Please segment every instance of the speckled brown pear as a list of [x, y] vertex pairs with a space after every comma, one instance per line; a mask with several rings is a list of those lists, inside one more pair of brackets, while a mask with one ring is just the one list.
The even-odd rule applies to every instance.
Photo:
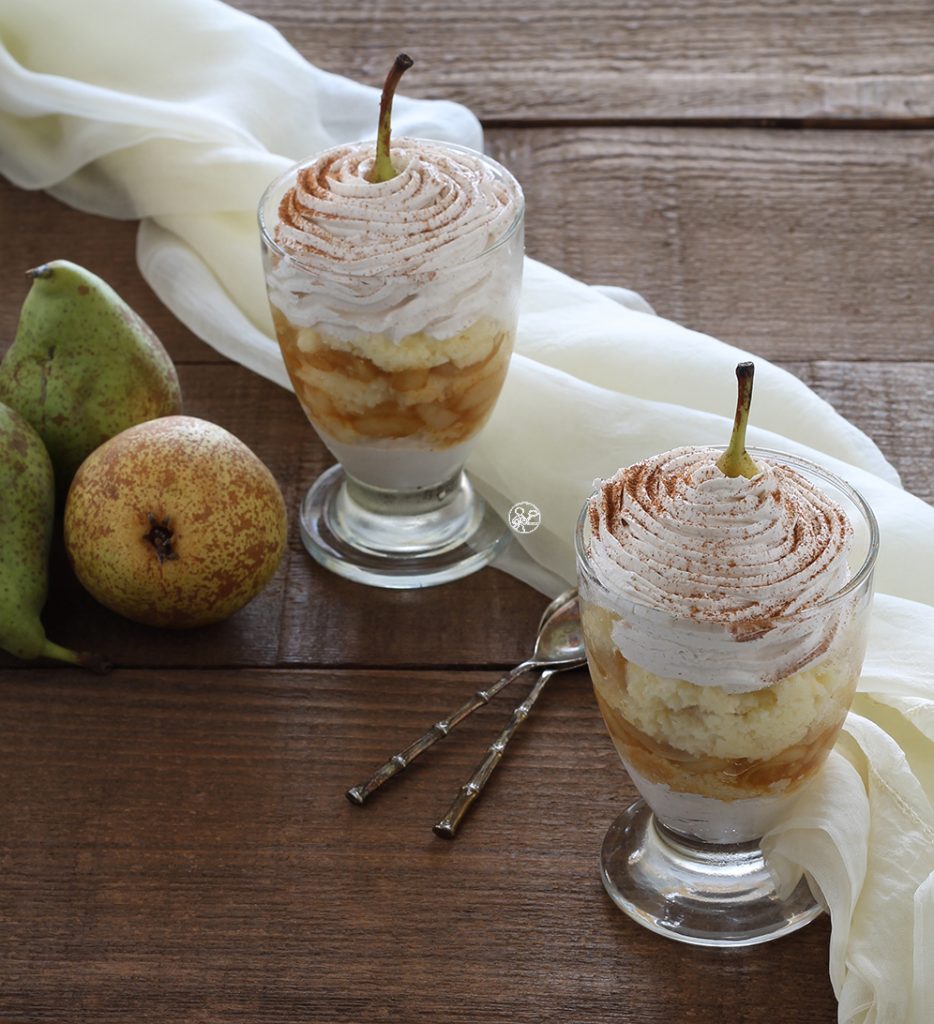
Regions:
[[42, 438], [51, 457], [60, 494], [64, 494], [75, 471], [87, 455], [106, 440], [135, 423], [181, 412], [181, 394], [174, 365], [155, 334], [106, 282], [81, 266], [59, 259], [27, 272], [34, 281], [23, 305], [16, 336], [0, 366], [0, 399], [23, 415]]
[[108, 667], [100, 657], [67, 649], [47, 640], [40, 618], [47, 594], [48, 557], [54, 518], [54, 483], [52, 465], [42, 441], [26, 420], [15, 411], [0, 402], [0, 648], [22, 659], [46, 657], [82, 665], [99, 672]]
[[152, 420], [127, 429], [94, 451], [80, 467], [69, 490], [64, 513], [65, 547], [79, 581], [99, 602], [125, 617], [149, 625], [177, 628], [200, 627], [227, 618], [263, 590], [281, 561], [286, 541], [286, 513], [280, 489], [269, 470], [249, 448], [222, 427], [194, 417], [174, 416]]

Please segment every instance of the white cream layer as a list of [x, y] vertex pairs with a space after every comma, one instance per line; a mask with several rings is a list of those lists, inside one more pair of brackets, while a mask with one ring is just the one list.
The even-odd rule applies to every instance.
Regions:
[[516, 222], [524, 205], [520, 186], [506, 170], [479, 154], [420, 140], [394, 140], [391, 154], [398, 174], [387, 182], [371, 183], [365, 179], [374, 155], [373, 143], [332, 148], [300, 171], [295, 185], [281, 200], [275, 240], [292, 258], [272, 256], [266, 269], [270, 299], [296, 327], [320, 327], [333, 336], [351, 339], [359, 335], [384, 335], [397, 342], [420, 331], [441, 341], [459, 333], [484, 314], [508, 320], [519, 275], [509, 269], [522, 233], [497, 247]]
[[612, 639], [625, 658], [659, 676], [722, 687], [730, 693], [758, 689], [791, 674], [827, 652], [842, 612], [820, 601], [839, 590], [849, 578], [847, 555], [852, 529], [843, 510], [816, 486], [790, 467], [760, 460], [760, 473], [752, 479], [725, 476], [716, 466], [719, 451], [703, 448], [679, 448], [625, 469], [600, 485], [592, 504], [590, 562], [601, 587], [586, 587], [586, 598], [617, 613]]
[[436, 449], [404, 447], [404, 443], [393, 439], [384, 445], [340, 443], [322, 435], [323, 441], [348, 474], [368, 486], [390, 490], [402, 490], [433, 487], [450, 479], [463, 465], [475, 442], [475, 438], [446, 448]]
[[639, 792], [662, 823], [679, 833], [708, 842], [726, 844], [755, 841], [780, 822], [800, 793], [800, 788], [789, 793], [779, 792], [766, 796], [727, 801], [696, 794], [675, 791], [665, 784], [651, 782], [624, 761], [626, 768]]

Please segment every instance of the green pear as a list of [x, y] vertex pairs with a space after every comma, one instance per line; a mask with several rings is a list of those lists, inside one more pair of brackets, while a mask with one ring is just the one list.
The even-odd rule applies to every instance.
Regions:
[[41, 439], [24, 418], [14, 410], [0, 402], [0, 571], [0, 648], [20, 658], [31, 659], [42, 656], [82, 665], [96, 671], [104, 671], [109, 666], [97, 656], [67, 649], [48, 641], [39, 617], [46, 600], [48, 561], [54, 518], [55, 491], [52, 464]]
[[0, 399], [23, 415], [40, 435], [51, 457], [60, 494], [64, 496], [73, 475], [85, 457], [111, 437], [140, 422], [181, 412], [181, 393], [173, 363], [151, 328], [102, 279], [76, 264], [59, 259], [27, 272], [34, 281], [22, 308], [16, 336], [0, 366]]

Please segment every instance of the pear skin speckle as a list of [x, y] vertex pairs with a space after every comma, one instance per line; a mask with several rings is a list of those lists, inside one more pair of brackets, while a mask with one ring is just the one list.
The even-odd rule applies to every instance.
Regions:
[[54, 481], [51, 463], [41, 440], [25, 419], [6, 405], [0, 404], [0, 647], [21, 658], [31, 659], [39, 656], [46, 639], [39, 618], [47, 596], [47, 568], [54, 514]]
[[173, 416], [152, 420], [124, 431], [93, 452], [79, 468], [69, 491], [65, 509], [65, 546], [79, 580], [98, 601], [126, 617], [145, 624], [174, 628], [191, 628], [226, 619], [258, 594], [276, 571], [285, 550], [287, 522], [281, 491], [269, 470], [242, 442], [221, 427], [193, 417]]
[[43, 657], [82, 666], [94, 672], [110, 671], [110, 664], [98, 655], [71, 650], [48, 640], [39, 617], [47, 596], [48, 559], [55, 513], [55, 484], [52, 464], [41, 438], [18, 412], [0, 402], [0, 648], [19, 658], [30, 660]]
[[0, 366], [0, 400], [19, 411], [40, 435], [52, 459], [62, 496], [80, 463], [100, 444], [136, 423], [181, 412], [181, 393], [174, 365], [153, 331], [103, 280], [78, 265], [58, 259], [32, 272], [33, 282], [21, 312], [16, 336]]

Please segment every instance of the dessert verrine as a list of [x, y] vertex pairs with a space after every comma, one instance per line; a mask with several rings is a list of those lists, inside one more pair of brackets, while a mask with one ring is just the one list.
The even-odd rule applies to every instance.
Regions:
[[586, 568], [581, 573], [582, 615], [593, 684], [610, 736], [639, 790], [669, 829], [708, 841], [732, 843], [757, 839], [778, 820], [790, 800], [826, 759], [846, 715], [859, 675], [864, 651], [866, 602], [839, 596], [852, 577], [849, 557], [853, 529], [845, 510], [797, 466], [759, 454], [757, 475], [729, 477], [717, 467], [718, 450], [684, 447], [631, 466], [600, 484], [588, 507]]
[[391, 102], [396, 83], [412, 61], [403, 54], [397, 58], [383, 92], [377, 141], [336, 146], [286, 172], [268, 188], [259, 208], [267, 288], [276, 332], [293, 387], [305, 413], [341, 466], [322, 475], [303, 501], [299, 519], [306, 547], [320, 562], [351, 578], [386, 586], [420, 586], [456, 578], [487, 564], [508, 539], [508, 532], [474, 492], [462, 467], [503, 386], [515, 337], [523, 254], [523, 195], [515, 178], [495, 161], [465, 147], [417, 139], [390, 140]]
[[825, 761], [845, 718], [859, 676], [865, 645], [878, 531], [871, 509], [850, 485], [809, 461], [778, 452], [744, 450], [754, 365], [738, 365], [739, 396], [733, 434], [726, 450], [685, 446], [639, 462], [600, 482], [582, 510], [577, 531], [577, 560], [583, 632], [596, 696], [610, 735], [642, 798], [626, 809], [608, 829], [601, 852], [601, 878], [615, 904], [646, 927], [681, 941], [712, 946], [745, 945], [770, 940], [805, 925], [822, 911], [805, 878], [777, 878], [759, 843]]
[[522, 195], [514, 179], [490, 159], [466, 149], [418, 140], [395, 140], [391, 150], [396, 176], [379, 184], [366, 180], [375, 155], [373, 144], [336, 147], [299, 169], [279, 201], [272, 235], [276, 247], [266, 247], [267, 284], [276, 330], [293, 386], [314, 427], [351, 476], [377, 487], [418, 487], [441, 483], [462, 467], [472, 441], [489, 416], [504, 381], [515, 334], [522, 241]]

